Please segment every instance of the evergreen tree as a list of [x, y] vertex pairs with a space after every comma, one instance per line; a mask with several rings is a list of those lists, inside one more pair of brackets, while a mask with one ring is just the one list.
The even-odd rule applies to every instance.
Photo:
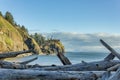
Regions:
[[22, 25], [21, 29], [26, 32], [28, 33], [28, 30], [24, 27], [26, 26]]
[[14, 19], [11, 13], [7, 11], [5, 15], [5, 19], [13, 25], [14, 25]]
[[17, 26], [17, 23], [15, 21], [14, 25]]
[[35, 40], [39, 45], [39, 46], [43, 44], [44, 44], [45, 40], [45, 36], [44, 38], [41, 34], [36, 33], [33, 35], [30, 36], [35, 39]]
[[17, 24], [17, 27], [21, 28], [20, 24]]
[[0, 16], [4, 17], [3, 16], [1, 10], [0, 12]]

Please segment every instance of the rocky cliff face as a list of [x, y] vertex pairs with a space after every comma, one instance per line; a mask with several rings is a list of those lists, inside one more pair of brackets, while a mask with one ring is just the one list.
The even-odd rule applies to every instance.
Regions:
[[28, 33], [21, 29], [20, 27], [11, 25], [10, 23], [1, 16], [0, 17], [0, 53], [4, 52], [17, 51], [32, 49], [34, 49], [34, 53], [39, 54], [43, 53], [46, 54], [51, 54], [56, 53], [56, 48], [60, 50], [58, 51], [64, 52], [64, 47], [60, 41], [61, 40], [52, 39], [54, 40], [46, 40], [44, 44], [39, 46], [37, 42], [32, 38], [30, 37]]
[[[0, 15], [0, 52], [6, 52], [13, 51], [28, 50], [29, 48], [29, 47], [25, 42], [29, 37], [30, 39], [29, 35], [28, 35], [23, 31], [19, 29], [21, 28], [12, 25], [2, 17]], [[36, 50], [36, 53], [41, 53], [40, 49], [38, 45], [34, 40], [34, 39], [31, 38], [32, 42], [31, 40], [31, 43], [28, 44], [34, 44], [34, 48], [35, 47], [34, 49]]]

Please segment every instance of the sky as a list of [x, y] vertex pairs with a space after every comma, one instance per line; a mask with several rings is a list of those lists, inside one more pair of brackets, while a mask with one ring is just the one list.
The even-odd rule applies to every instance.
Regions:
[[56, 32], [63, 32], [82, 33], [97, 33], [101, 32], [108, 33], [112, 33], [119, 34], [120, 32], [120, 0], [0, 0], [0, 12], [1, 10], [4, 15], [6, 11], [8, 11], [12, 13], [14, 17], [14, 19], [18, 24], [25, 25], [26, 27], [29, 31], [29, 33], [40, 32], [40, 33], [49, 32], [47, 33]]
[[6, 11], [7, 11], [11, 12], [14, 17], [14, 19], [17, 23], [18, 24], [23, 25], [28, 29], [31, 34], [36, 32], [44, 34], [44, 36], [48, 36], [52, 35], [54, 38], [59, 39], [60, 39], [65, 47], [65, 50], [68, 51], [83, 52], [87, 51], [100, 52], [104, 52], [108, 51], [104, 46], [103, 47], [99, 41], [99, 39], [103, 39], [104, 40], [108, 43], [116, 50], [120, 51], [119, 48], [120, 50], [120, 0], [0, 0], [0, 10], [4, 15]]
[[63, 43], [61, 44], [64, 44], [65, 48], [66, 51], [77, 52], [103, 52], [110, 53], [108, 49], [107, 49], [101, 44], [100, 39], [104, 40], [107, 44], [108, 44], [114, 49], [118, 52], [120, 52], [120, 35], [118, 34], [101, 33], [85, 33], [81, 34], [83, 33], [79, 33], [63, 32], [55, 32], [57, 33], [53, 33], [49, 34], [50, 33], [45, 34], [46, 36], [53, 35], [53, 38], [57, 39], [61, 39], [59, 40]]

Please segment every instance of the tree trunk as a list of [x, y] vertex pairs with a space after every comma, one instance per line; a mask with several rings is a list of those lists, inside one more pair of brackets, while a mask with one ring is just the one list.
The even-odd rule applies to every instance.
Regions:
[[107, 69], [107, 71], [115, 71], [120, 67], [120, 63], [118, 64], [117, 64]]
[[111, 75], [110, 71], [106, 71], [108, 72], [104, 72], [102, 76], [101, 80], [108, 80], [108, 79]]
[[100, 40], [100, 41], [109, 51], [119, 59], [120, 59], [120, 54], [118, 53], [111, 47], [105, 42], [101, 39]]
[[31, 59], [21, 62], [16, 62], [19, 64], [27, 64], [33, 61], [38, 59], [38, 57], [36, 57]]
[[69, 71], [71, 72], [67, 71], [46, 71], [32, 70], [27, 69], [23, 70], [13, 69], [0, 69], [0, 80], [95, 80], [97, 79], [97, 75], [92, 72], [83, 73], [79, 72], [73, 72]]
[[108, 80], [120, 80], [120, 67], [116, 72], [116, 73], [111, 76]]
[[36, 68], [40, 70], [57, 71], [55, 70], [68, 71], [101, 71], [105, 70], [105, 71], [109, 68], [119, 63], [120, 63], [120, 61], [118, 60], [114, 60], [110, 61], [105, 61], [91, 62], [86, 64], [82, 63], [70, 65], [58, 66], [46, 66], [48, 67], [44, 66], [43, 67], [39, 65], [35, 66], [37, 65], [27, 65], [23, 64], [13, 63], [5, 61], [0, 61], [0, 66], [1, 68], [14, 69], [24, 69], [29, 68], [36, 69]]
[[71, 64], [70, 60], [66, 57], [65, 57], [63, 53], [58, 52], [58, 54], [57, 55], [60, 60], [63, 64], [64, 65], [71, 65]]
[[107, 57], [104, 58], [105, 61], [109, 61], [114, 59], [115, 58], [115, 54], [114, 56], [111, 52]]
[[4, 61], [0, 61], [0, 66], [1, 68], [12, 69], [25, 69], [29, 67], [26, 65], [15, 63]]
[[[83, 63], [75, 64], [71, 65], [57, 66], [49, 66], [47, 67], [43, 66], [45, 67], [39, 66], [37, 66], [37, 69], [44, 70], [53, 71], [57, 70], [66, 71], [101, 71], [105, 70], [105, 71], [109, 68], [119, 63], [120, 63], [120, 61], [118, 60], [113, 60], [109, 61], [101, 61], [95, 62], [85, 63], [87, 64]], [[34, 66], [33, 68], [35, 68]]]
[[21, 54], [29, 53], [33, 50], [27, 50], [25, 51], [19, 51], [15, 52], [3, 53], [0, 54], [0, 59], [8, 58], [15, 57]]

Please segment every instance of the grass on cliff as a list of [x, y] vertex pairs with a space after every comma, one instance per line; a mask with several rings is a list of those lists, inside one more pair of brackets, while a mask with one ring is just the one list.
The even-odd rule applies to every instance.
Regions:
[[[15, 43], [18, 44], [14, 41], [19, 40], [17, 41], [22, 42], [22, 38], [20, 34], [15, 28], [13, 25], [12, 25], [2, 17], [0, 15], [0, 44], [1, 42], [0, 47], [1, 45], [0, 49], [2, 46], [4, 48], [3, 51], [5, 50], [6, 51], [12, 50]], [[2, 50], [1, 49], [1, 51], [2, 51]]]

